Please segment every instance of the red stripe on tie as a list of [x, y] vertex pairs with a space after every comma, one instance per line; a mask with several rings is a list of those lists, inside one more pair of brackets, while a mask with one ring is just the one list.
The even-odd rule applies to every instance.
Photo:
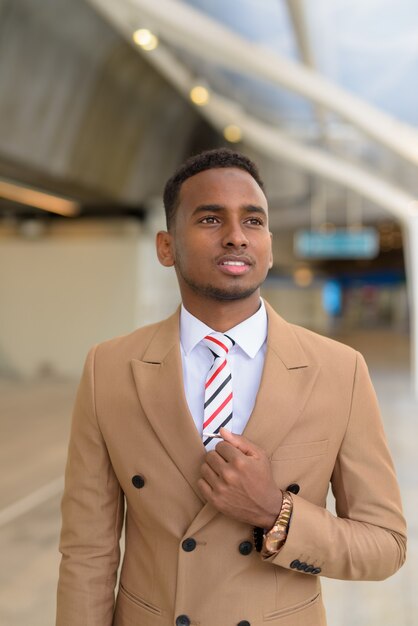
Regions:
[[227, 354], [229, 350], [230, 349], [221, 342], [215, 338], [210, 336], [206, 336], [205, 339], [209, 340], [217, 344], [224, 349]]
[[206, 383], [205, 385], [205, 389], [207, 389], [209, 386], [222, 370], [226, 365], [227, 361], [225, 359], [218, 368], [213, 374], [210, 378]]
[[227, 398], [224, 401], [209, 418], [205, 421], [203, 425], [203, 429], [205, 429], [220, 412], [232, 399], [233, 393], [232, 395], [232, 391]]

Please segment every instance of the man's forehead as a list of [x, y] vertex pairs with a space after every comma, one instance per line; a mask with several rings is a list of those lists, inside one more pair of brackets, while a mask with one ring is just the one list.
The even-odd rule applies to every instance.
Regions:
[[[229, 209], [229, 207], [223, 204], [202, 204], [195, 207], [191, 215], [196, 215], [200, 213], [204, 213], [211, 212], [215, 214], [218, 213], [227, 212]], [[260, 205], [250, 204], [245, 203], [236, 207], [243, 212], [253, 214], [267, 215], [267, 209]]]
[[248, 178], [253, 181], [258, 185], [252, 175], [246, 170], [242, 168], [234, 166], [228, 167], [216, 167], [208, 168], [194, 174], [185, 180], [184, 184], [198, 180], [196, 179], [221, 180], [231, 178]]
[[229, 193], [250, 197], [249, 203], [254, 203], [252, 199], [256, 197], [259, 199], [257, 204], [261, 204], [267, 207], [267, 204], [264, 192], [256, 181], [248, 171], [235, 167], [229, 167], [227, 168], [213, 168], [201, 171], [185, 180], [181, 187], [179, 197], [180, 201], [188, 195], [197, 196], [201, 198], [206, 197], [209, 204], [216, 197], [220, 198]]

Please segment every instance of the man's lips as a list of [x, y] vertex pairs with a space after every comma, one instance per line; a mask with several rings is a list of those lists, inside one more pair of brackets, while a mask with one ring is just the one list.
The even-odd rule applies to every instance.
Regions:
[[238, 256], [225, 256], [218, 260], [217, 264], [221, 271], [227, 274], [232, 275], [240, 275], [248, 272], [253, 263], [248, 257]]

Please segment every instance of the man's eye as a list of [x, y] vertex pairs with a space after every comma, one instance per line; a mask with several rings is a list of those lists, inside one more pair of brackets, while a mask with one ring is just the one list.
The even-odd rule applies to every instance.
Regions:
[[207, 224], [211, 224], [218, 223], [219, 221], [219, 219], [215, 216], [207, 216], [203, 218], [202, 217], [201, 223]]
[[257, 218], [249, 218], [246, 222], [252, 225], [263, 225], [263, 223], [261, 219]]

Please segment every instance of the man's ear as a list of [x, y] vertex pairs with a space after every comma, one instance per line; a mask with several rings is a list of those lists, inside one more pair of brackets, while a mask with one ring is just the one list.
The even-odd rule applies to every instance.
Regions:
[[271, 246], [270, 257], [269, 268], [270, 270], [273, 266], [273, 254], [272, 245], [273, 235], [271, 231], [270, 234]]
[[170, 267], [174, 265], [173, 239], [171, 234], [166, 231], [159, 231], [156, 236], [156, 249], [158, 258], [161, 264], [166, 267]]

